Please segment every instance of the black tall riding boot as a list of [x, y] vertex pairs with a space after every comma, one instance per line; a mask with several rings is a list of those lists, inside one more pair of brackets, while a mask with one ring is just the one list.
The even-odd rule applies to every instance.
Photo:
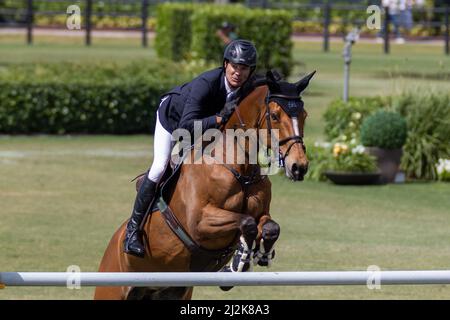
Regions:
[[126, 236], [124, 242], [124, 253], [131, 254], [140, 257], [144, 257], [145, 253], [145, 248], [143, 244], [142, 235], [140, 228], [149, 207], [154, 198], [157, 184], [145, 176], [144, 180], [142, 183], [136, 196], [134, 206], [131, 217], [127, 225]]

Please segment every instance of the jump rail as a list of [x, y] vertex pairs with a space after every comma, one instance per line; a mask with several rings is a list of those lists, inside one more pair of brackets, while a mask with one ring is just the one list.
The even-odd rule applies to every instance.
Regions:
[[388, 285], [415, 285], [450, 284], [450, 270], [434, 270], [432, 271], [334, 271], [312, 272], [259, 272], [237, 273], [223, 273], [219, 272], [191, 273], [168, 272], [164, 273], [117, 273], [81, 272], [77, 273], [65, 272], [0, 272], [0, 287], [11, 286], [72, 286], [76, 284], [82, 286], [123, 286], [146, 287], [195, 286], [323, 286], [346, 285], [367, 285], [371, 284]]

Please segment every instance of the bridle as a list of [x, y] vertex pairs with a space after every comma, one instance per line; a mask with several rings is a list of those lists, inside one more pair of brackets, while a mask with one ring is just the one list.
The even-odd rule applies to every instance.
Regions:
[[[306, 148], [303, 139], [303, 131], [300, 135], [298, 127], [298, 118], [292, 114], [298, 114], [300, 110], [292, 110], [295, 112], [287, 112], [285, 108], [281, 105], [284, 110], [292, 120], [294, 131], [294, 135], [283, 139], [278, 142], [278, 145], [281, 146], [291, 141], [291, 143], [283, 155], [279, 150], [279, 166], [284, 168], [285, 159], [288, 155], [292, 147], [296, 144], [300, 144], [306, 153]], [[280, 94], [270, 94], [270, 90], [265, 98], [265, 112], [261, 110], [260, 111], [257, 117], [258, 120], [256, 125], [256, 129], [259, 130], [266, 120], [268, 132], [271, 134], [272, 126], [270, 115], [270, 102], [275, 98], [281, 98], [290, 101], [300, 101], [299, 105], [303, 108], [303, 102], [299, 96], [291, 96]], [[227, 164], [223, 164], [235, 177], [239, 182], [243, 188], [249, 185], [259, 181], [262, 179], [257, 169], [255, 170], [248, 176], [241, 175], [240, 173]], [[247, 127], [242, 118], [239, 111], [239, 104], [234, 108], [241, 128], [244, 129]], [[269, 159], [269, 151], [267, 147], [267, 156]], [[258, 151], [259, 149], [259, 138], [257, 142], [258, 144]]]
[[[298, 127], [298, 118], [290, 114], [283, 109], [288, 115], [291, 118], [294, 130], [294, 135], [287, 137], [283, 139], [278, 142], [279, 146], [285, 145], [287, 142], [293, 141], [288, 147], [284, 155], [279, 151], [280, 159], [280, 166], [284, 166], [286, 156], [288, 156], [291, 149], [295, 144], [301, 144], [302, 148], [306, 153], [306, 147], [303, 140], [303, 132], [300, 134]], [[291, 96], [280, 94], [270, 94], [270, 90], [265, 99], [265, 111], [262, 116], [258, 115], [257, 129], [261, 128], [262, 125], [266, 120], [268, 132], [271, 133], [272, 131], [272, 124], [270, 116], [270, 107], [269, 105], [273, 98], [280, 98], [288, 100], [301, 100], [300, 96]]]

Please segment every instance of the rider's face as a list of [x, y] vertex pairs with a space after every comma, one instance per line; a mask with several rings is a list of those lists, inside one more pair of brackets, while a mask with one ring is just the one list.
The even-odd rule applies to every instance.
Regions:
[[226, 77], [231, 87], [236, 88], [240, 87], [248, 78], [250, 73], [250, 67], [245, 65], [239, 64], [237, 64], [230, 62], [229, 63], [225, 62], [225, 67]]

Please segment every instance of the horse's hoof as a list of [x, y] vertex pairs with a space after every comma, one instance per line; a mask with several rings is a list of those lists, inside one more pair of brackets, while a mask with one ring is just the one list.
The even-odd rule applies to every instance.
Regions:
[[[234, 287], [232, 286], [220, 286], [220, 289], [225, 292], [230, 290]], [[223, 267], [220, 271], [221, 272], [232, 272], [231, 268], [228, 266]]]
[[221, 290], [226, 292], [232, 289], [233, 288], [235, 288], [233, 286], [225, 287], [226, 286], [221, 286], [220, 288]]

